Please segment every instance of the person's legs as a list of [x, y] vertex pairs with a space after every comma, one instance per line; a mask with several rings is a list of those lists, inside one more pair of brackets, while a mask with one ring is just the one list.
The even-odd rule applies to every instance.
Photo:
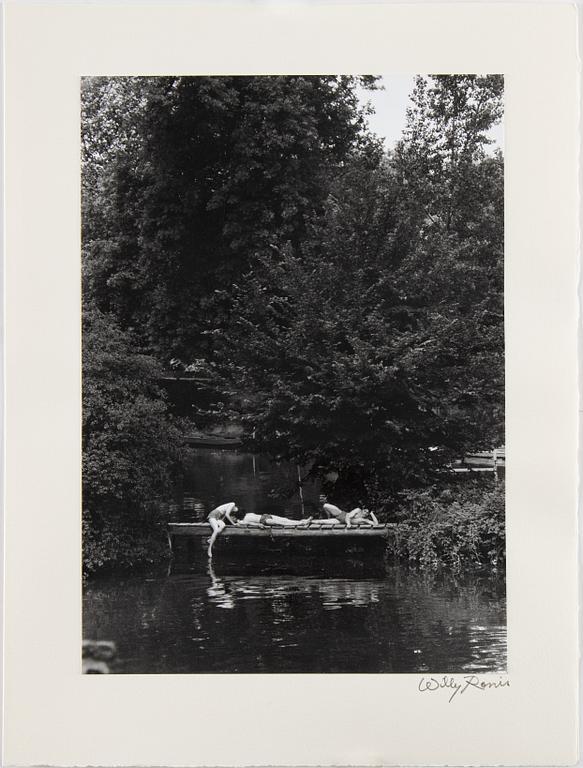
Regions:
[[347, 514], [342, 510], [336, 506], [328, 503], [324, 503], [323, 508], [324, 512], [331, 518], [336, 520], [345, 525], [347, 521]]
[[267, 525], [283, 525], [296, 527], [305, 526], [311, 522], [312, 518], [308, 518], [301, 520], [295, 520], [279, 516], [273, 515], [268, 515], [266, 521], [265, 521]]
[[292, 525], [298, 522], [284, 517], [270, 514], [266, 518], [265, 522], [269, 525], [269, 524], [276, 525]]
[[209, 522], [213, 531], [211, 536], [208, 541], [209, 546], [207, 552], [209, 560], [212, 557], [212, 547], [216, 539], [219, 534], [225, 527], [224, 521], [214, 518], [210, 518]]

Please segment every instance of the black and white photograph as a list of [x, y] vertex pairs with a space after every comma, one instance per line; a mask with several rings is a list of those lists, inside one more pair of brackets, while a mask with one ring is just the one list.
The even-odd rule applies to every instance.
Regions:
[[579, 12], [571, 3], [325, 1], [120, 3], [11, 0], [4, 10], [4, 447], [2, 761], [9, 766], [183, 766], [573, 766], [579, 758], [579, 586], [581, 142]]
[[349, 75], [85, 76], [80, 81], [82, 301], [82, 671], [87, 674], [381, 673], [426, 675], [503, 673], [507, 671], [505, 473], [504, 213], [504, 77], [500, 74], [383, 74]]

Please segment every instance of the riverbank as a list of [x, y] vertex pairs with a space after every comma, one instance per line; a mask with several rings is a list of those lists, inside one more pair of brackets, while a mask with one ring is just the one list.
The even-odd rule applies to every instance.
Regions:
[[[293, 518], [321, 515], [320, 486], [316, 481], [306, 482], [303, 489], [303, 507], [297, 491], [297, 467], [286, 463], [274, 464], [265, 457], [229, 450], [201, 448], [193, 450], [185, 466], [185, 474], [180, 496], [174, 502], [153, 504], [138, 518], [104, 520], [101, 529], [92, 528], [89, 521], [84, 521], [84, 572], [86, 576], [108, 572], [134, 571], [158, 563], [167, 564], [169, 556], [167, 528], [169, 522], [202, 522], [212, 507], [225, 501], [236, 500], [242, 509], [258, 514], [277, 513]], [[493, 484], [490, 476], [472, 481], [455, 479], [450, 487], [440, 491], [433, 489], [410, 491], [402, 495], [398, 505], [388, 504], [375, 510], [381, 522], [391, 521], [391, 536], [387, 546], [390, 559], [408, 563], [421, 570], [434, 571], [443, 568], [456, 572], [476, 567], [504, 570], [504, 483]]]
[[426, 570], [432, 570], [442, 567], [457, 571], [474, 566], [488, 566], [493, 570], [505, 568], [505, 495], [504, 482], [489, 489], [481, 484], [477, 486], [457, 486], [454, 494], [452, 488], [437, 492], [430, 490], [411, 492], [404, 495], [402, 507], [399, 511], [394, 540], [394, 553], [397, 558], [411, 562]]

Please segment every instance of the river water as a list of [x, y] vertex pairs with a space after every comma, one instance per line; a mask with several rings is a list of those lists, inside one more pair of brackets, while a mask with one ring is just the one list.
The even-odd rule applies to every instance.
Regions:
[[[94, 579], [84, 587], [84, 638], [115, 641], [119, 653], [110, 671], [121, 673], [253, 673], [272, 672], [323, 673], [500, 672], [506, 670], [506, 632], [505, 587], [502, 576], [478, 571], [457, 576], [450, 573], [426, 574], [390, 562], [378, 573], [354, 568], [348, 563], [320, 563], [316, 573], [297, 562], [278, 562], [275, 567], [251, 563], [227, 564], [216, 555], [212, 565], [159, 567], [151, 572]], [[302, 504], [294, 490], [297, 468], [271, 465], [267, 460], [238, 452], [201, 449], [194, 454], [185, 489], [185, 503], [174, 514], [182, 520], [198, 520], [216, 503], [234, 500], [251, 512], [274, 512], [299, 518]], [[304, 506], [317, 505], [319, 488], [314, 484], [304, 488]]]
[[[301, 501], [298, 490], [298, 468], [288, 463], [273, 464], [266, 457], [233, 450], [200, 448], [192, 451], [187, 467], [184, 486], [185, 503], [178, 513], [182, 521], [203, 519], [211, 508], [225, 502], [235, 501], [243, 511], [261, 514], [268, 512], [299, 519], [302, 515]], [[305, 514], [321, 514], [321, 508], [318, 504], [319, 496], [319, 487], [317, 483], [304, 478], [307, 473], [301, 470]], [[189, 502], [194, 502], [194, 514], [189, 514]]]

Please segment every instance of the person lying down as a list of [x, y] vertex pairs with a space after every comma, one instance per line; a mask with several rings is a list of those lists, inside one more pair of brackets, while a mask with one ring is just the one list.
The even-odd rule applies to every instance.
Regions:
[[358, 507], [347, 513], [331, 503], [323, 503], [323, 509], [327, 516], [326, 522], [334, 524], [344, 524], [348, 528], [352, 527], [352, 523], [364, 524], [371, 527], [379, 524], [374, 512], [367, 509]]
[[246, 513], [240, 521], [240, 524], [263, 526], [273, 526], [284, 525], [290, 527], [308, 527], [314, 518], [310, 517], [299, 520], [295, 520], [271, 514], [265, 514], [261, 515], [253, 513]]
[[209, 514], [207, 518], [212, 530], [212, 534], [208, 541], [208, 558], [212, 560], [212, 554], [213, 545], [217, 537], [225, 529], [225, 520], [235, 527], [240, 524], [259, 527], [284, 526], [298, 528], [308, 528], [312, 522], [326, 522], [332, 525], [344, 525], [348, 528], [352, 527], [352, 523], [363, 524], [370, 526], [378, 525], [378, 521], [374, 513], [366, 509], [357, 508], [347, 513], [332, 504], [324, 503], [323, 508], [327, 515], [326, 519], [314, 521], [313, 517], [297, 520], [270, 514], [264, 514], [246, 513], [240, 521], [234, 516], [239, 510], [234, 502], [229, 502], [214, 508]]
[[308, 527], [312, 523], [327, 523], [331, 525], [344, 525], [349, 528], [356, 524], [362, 524], [371, 527], [379, 524], [374, 512], [357, 507], [348, 513], [331, 504], [324, 504], [323, 507], [328, 517], [320, 519], [310, 517], [299, 520], [295, 520], [270, 514], [262, 515], [251, 513], [246, 513], [239, 523], [248, 525], [265, 526], [275, 526], [282, 525], [300, 528]]

